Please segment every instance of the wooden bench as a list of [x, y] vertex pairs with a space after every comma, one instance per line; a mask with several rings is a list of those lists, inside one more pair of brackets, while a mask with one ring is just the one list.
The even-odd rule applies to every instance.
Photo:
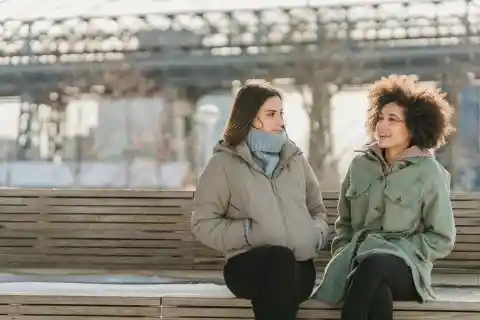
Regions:
[[[194, 240], [190, 232], [190, 217], [193, 192], [110, 190], [40, 190], [0, 189], [0, 270], [8, 272], [61, 272], [64, 268], [76, 273], [117, 273], [163, 275], [168, 271], [181, 276], [191, 269], [190, 276], [194, 278], [207, 271], [219, 272], [224, 261], [219, 254], [201, 245]], [[62, 289], [58, 283], [26, 283], [24, 288], [14, 289], [22, 284], [0, 284], [0, 319], [32, 320], [127, 319], [201, 320], [208, 319], [252, 319], [252, 312], [248, 301], [233, 298], [226, 287], [211, 285], [158, 285], [138, 286], [98, 284], [85, 289], [85, 285], [75, 284]], [[436, 272], [451, 272], [467, 276], [446, 281], [440, 278], [435, 289], [439, 295], [439, 301], [422, 304], [411, 302], [396, 303], [395, 319], [480, 319], [480, 253], [480, 194], [452, 195], [458, 231], [457, 243], [454, 252], [447, 258], [437, 262]], [[308, 301], [301, 306], [298, 319], [338, 319], [339, 311], [317, 301]], [[336, 193], [324, 193], [325, 204], [329, 210], [329, 223], [335, 220]], [[327, 250], [316, 260], [319, 271], [323, 268], [329, 256]], [[466, 286], [463, 288], [444, 288], [439, 285]]]
[[[119, 272], [132, 274], [155, 274], [162, 272], [179, 270], [220, 271], [225, 260], [220, 254], [198, 243], [190, 233], [190, 220], [193, 192], [187, 191], [98, 190], [54, 190], [0, 189], [0, 269], [36, 269], [55, 270], [66, 269], [81, 272]], [[457, 227], [457, 241], [454, 251], [445, 259], [436, 262], [435, 268], [443, 273], [451, 272], [480, 273], [480, 194], [454, 194], [452, 199]], [[326, 192], [323, 196], [328, 212], [329, 223], [333, 225], [338, 194]], [[317, 270], [322, 271], [331, 255], [326, 248], [316, 260]]]

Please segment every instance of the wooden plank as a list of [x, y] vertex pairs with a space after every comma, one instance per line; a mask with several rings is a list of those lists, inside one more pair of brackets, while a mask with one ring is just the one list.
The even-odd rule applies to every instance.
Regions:
[[142, 306], [159, 307], [161, 304], [161, 299], [157, 297], [127, 296], [123, 297], [113, 296], [70, 296], [48, 295], [15, 295], [0, 295], [0, 304], [15, 304], [38, 305], [79, 305], [116, 306], [116, 305], [125, 306]]
[[194, 191], [176, 190], [163, 190], [141, 189], [45, 189], [23, 188], [0, 188], [0, 197], [64, 197], [87, 198], [166, 198], [185, 198], [192, 199]]
[[175, 207], [192, 204], [190, 199], [177, 198], [147, 198], [143, 199], [139, 198], [87, 198], [89, 199], [81, 198], [43, 198], [40, 200], [36, 198], [8, 197], [0, 197], [0, 205], [35, 206], [41, 202], [46, 205], [53, 206], [116, 206], [128, 206], [145, 207], [160, 206]]
[[[198, 245], [196, 242], [179, 240], [161, 240], [125, 239], [112, 240], [98, 239], [90, 240], [92, 239], [46, 239], [42, 241], [44, 246], [49, 247], [60, 247], [83, 248], [163, 248], [167, 249], [172, 248], [191, 248]], [[0, 247], [34, 247], [37, 243], [37, 239], [0, 239]], [[475, 244], [472, 245], [477, 248]]]
[[[164, 315], [162, 319], [189, 319], [198, 317], [206, 319], [253, 319], [253, 311], [250, 309], [236, 308], [164, 308], [163, 313]], [[467, 319], [471, 320], [478, 319], [480, 313], [441, 311], [411, 311], [395, 310], [394, 316], [396, 320], [432, 319], [451, 320], [459, 318], [460, 319]], [[297, 316], [297, 319], [340, 319], [340, 310], [306, 310], [300, 309]]]
[[181, 257], [190, 255], [193, 252], [198, 255], [208, 255], [209, 253], [208, 249], [198, 250], [192, 251], [189, 247], [179, 248], [120, 248], [116, 247], [106, 248], [88, 248], [88, 251], [84, 248], [68, 247], [48, 247], [46, 246], [40, 249], [33, 247], [0, 247], [0, 256], [5, 254], [10, 255], [14, 254], [19, 256], [26, 255], [34, 255], [40, 253], [48, 255], [69, 256], [73, 255], [78, 256], [103, 256], [122, 257], [134, 256], [142, 259], [145, 257]]
[[[463, 311], [474, 312], [480, 315], [480, 289], [466, 289], [436, 288], [437, 301], [429, 301], [423, 304], [415, 302], [395, 302], [394, 310], [438, 311], [447, 311], [454, 312]], [[250, 301], [230, 297], [213, 297], [206, 293], [202, 295], [194, 295], [188, 294], [188, 289], [182, 293], [171, 295], [167, 295], [162, 298], [162, 305], [164, 309], [174, 309], [179, 307], [188, 309], [203, 308], [213, 309], [214, 308], [226, 308], [251, 309]], [[301, 305], [301, 309], [306, 310], [333, 310], [335, 309], [321, 302], [314, 300], [309, 300]], [[171, 310], [163, 313], [163, 317], [171, 317], [172, 312], [178, 312]]]
[[[191, 208], [186, 206], [178, 207], [146, 207], [124, 206], [89, 206], [82, 205], [78, 206], [48, 206], [48, 214], [113, 214], [120, 215], [124, 214], [131, 215], [135, 214], [150, 215], [166, 215], [173, 216], [177, 215], [181, 217], [191, 214]], [[6, 214], [12, 214], [34, 213], [38, 213], [38, 207], [31, 205], [21, 205], [17, 206], [13, 205], [2, 205], [0, 212]]]
[[[453, 320], [458, 318], [468, 320], [478, 320], [478, 314], [467, 313], [443, 314], [444, 313], [439, 314], [435, 313], [435, 314], [430, 313], [425, 314], [413, 313], [408, 313], [400, 311], [395, 313], [395, 320], [416, 320], [421, 319], [432, 320], [436, 319], [445, 320]], [[177, 318], [164, 317], [163, 320], [213, 320], [211, 319], [220, 320], [238, 320], [253, 319], [253, 317], [242, 318], [234, 317], [227, 317], [229, 318], [221, 317], [210, 318], [194, 317], [175, 317]], [[316, 317], [310, 316], [304, 316], [301, 311], [297, 319], [305, 319], [338, 320], [339, 316], [337, 312], [330, 312], [321, 314]]]
[[[453, 209], [456, 210], [462, 210], [466, 209], [479, 210], [480, 208], [480, 201], [476, 200], [477, 201], [458, 201], [452, 200], [451, 204]], [[330, 199], [326, 199], [328, 200], [324, 200], [324, 204], [328, 211], [335, 211], [337, 207], [338, 200]]]
[[9, 315], [13, 314], [30, 315], [28, 314], [41, 315], [96, 315], [94, 316], [103, 315], [130, 316], [149, 316], [154, 317], [159, 315], [159, 307], [119, 306], [121, 305], [114, 306], [92, 305], [86, 306], [68, 305], [70, 306], [50, 305], [34, 305], [34, 306], [19, 304], [21, 305], [0, 305], [0, 315], [5, 314]]
[[[480, 193], [478, 192], [453, 192], [450, 194], [450, 198], [455, 201], [480, 201]], [[338, 191], [332, 191], [328, 190], [326, 191], [322, 191], [322, 197], [325, 199], [338, 199]]]
[[5, 239], [26, 238], [36, 238], [40, 236], [44, 237], [47, 236], [51, 239], [166, 239], [164, 240], [173, 239], [193, 239], [193, 236], [190, 231], [184, 231], [166, 232], [151, 230], [102, 230], [102, 232], [94, 232], [90, 230], [13, 230], [4, 229], [0, 231], [0, 236]]
[[139, 214], [135, 215], [97, 214], [48, 214], [41, 218], [39, 214], [0, 214], [0, 223], [15, 222], [36, 222], [42, 219], [46, 222], [59, 222], [78, 223], [80, 222], [89, 223], [155, 223], [165, 224], [172, 223], [186, 223], [184, 216], [180, 216], [184, 219], [179, 219], [178, 216], [172, 215], [145, 215]]
[[[49, 223], [23, 222], [0, 222], [0, 228], [10, 230], [28, 231], [39, 230], [45, 231], [52, 230], [106, 230], [104, 231], [110, 230], [114, 231], [135, 230], [141, 231], [145, 230], [156, 231], [190, 231], [190, 222], [178, 223], [137, 223], [133, 222], [129, 223], [57, 223], [53, 222]], [[471, 234], [475, 232], [466, 226], [463, 232]]]
[[[169, 198], [193, 198], [193, 191], [177, 190], [163, 190], [141, 189], [46, 189], [24, 188], [0, 188], [0, 197], [15, 196], [33, 197], [40, 196], [74, 197], [96, 198], [111, 197], [118, 197], [123, 198], [127, 197], [134, 198], [158, 198], [162, 197]], [[476, 201], [480, 201], [480, 193], [470, 192], [465, 193], [463, 192], [452, 192], [450, 198], [453, 200]], [[321, 196], [325, 199], [338, 199], [338, 191], [323, 191]]]
[[146, 297], [120, 297], [98, 296], [70, 296], [48, 295], [0, 295], [0, 318], [3, 319], [45, 320], [43, 319], [92, 320], [101, 320], [124, 319], [159, 319], [161, 316], [161, 298]]
[[25, 264], [26, 265], [48, 266], [57, 267], [68, 266], [72, 267], [89, 266], [108, 266], [123, 265], [128, 268], [128, 266], [143, 266], [141, 265], [161, 266], [185, 264], [185, 269], [192, 265], [193, 259], [187, 256], [182, 257], [148, 256], [139, 257], [135, 256], [102, 256], [86, 255], [82, 256], [78, 255], [47, 255], [39, 253], [35, 254], [0, 254], [0, 260], [4, 266]]
[[0, 319], [5, 320], [120, 320], [118, 319], [127, 320], [159, 320], [158, 316], [152, 317], [123, 316], [120, 318], [117, 316], [82, 316], [60, 315], [62, 316], [54, 315], [1, 315]]
[[109, 315], [97, 316], [89, 315], [85, 316], [69, 315], [0, 315], [0, 319], [5, 320], [121, 320], [157, 320], [160, 318], [157, 316], [150, 317], [148, 316], [123, 316], [120, 318], [116, 315]]
[[[26, 231], [48, 231], [91, 230], [103, 230], [122, 231], [126, 230], [151, 231], [157, 232], [164, 231], [177, 231], [190, 232], [190, 223], [186, 221], [182, 223], [178, 222], [170, 223], [146, 223], [134, 221], [122, 223], [110, 222], [102, 223], [101, 221], [97, 223], [71, 222], [60, 222], [48, 221], [49, 217], [45, 217], [43, 223], [33, 222], [0, 222], [0, 228], [5, 230]], [[466, 226], [457, 226], [457, 235], [473, 235], [477, 237], [480, 235], [480, 226], [474, 226], [470, 227]], [[333, 233], [333, 227], [330, 225], [330, 232]]]

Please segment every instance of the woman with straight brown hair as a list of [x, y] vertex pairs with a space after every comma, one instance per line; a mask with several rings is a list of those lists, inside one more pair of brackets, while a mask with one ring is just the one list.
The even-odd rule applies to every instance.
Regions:
[[241, 88], [236, 97], [223, 137], [215, 148], [214, 153], [201, 176], [195, 193], [192, 220], [192, 231], [200, 242], [224, 254], [227, 260], [224, 270], [225, 283], [235, 296], [251, 300], [256, 320], [294, 320], [300, 303], [308, 299], [313, 291], [316, 275], [313, 259], [327, 241], [328, 228], [324, 214], [325, 210], [319, 185], [309, 163], [295, 144], [287, 138], [284, 125], [282, 93], [268, 85], [250, 84]]

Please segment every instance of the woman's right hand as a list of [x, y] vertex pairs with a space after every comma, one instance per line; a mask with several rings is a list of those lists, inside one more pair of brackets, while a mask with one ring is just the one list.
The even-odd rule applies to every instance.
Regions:
[[265, 235], [260, 225], [252, 219], [248, 218], [245, 223], [245, 238], [248, 246], [257, 246], [265, 244], [269, 244], [268, 243], [265, 239]]

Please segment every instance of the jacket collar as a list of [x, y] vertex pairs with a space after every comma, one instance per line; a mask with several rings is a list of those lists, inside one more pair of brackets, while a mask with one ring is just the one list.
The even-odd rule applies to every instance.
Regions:
[[[409, 162], [414, 163], [418, 163], [424, 159], [422, 158], [429, 157], [434, 157], [432, 150], [426, 149], [422, 149], [416, 146], [411, 146], [403, 151], [403, 152], [395, 157], [392, 162], [393, 163], [400, 160]], [[368, 155], [379, 159], [384, 162], [386, 162], [383, 155], [382, 149], [379, 147], [377, 142], [366, 145], [362, 148], [355, 150], [355, 151], [364, 153]]]
[[[230, 147], [225, 144], [223, 140], [220, 140], [215, 147], [214, 152], [226, 152], [239, 157], [246, 162], [252, 167], [256, 168], [257, 170], [261, 170], [254, 160], [251, 152], [245, 141], [241, 143], [235, 147]], [[281, 168], [287, 164], [292, 157], [302, 154], [302, 152], [294, 142], [288, 139], [284, 144], [281, 150], [280, 154], [280, 158], [278, 168]]]

